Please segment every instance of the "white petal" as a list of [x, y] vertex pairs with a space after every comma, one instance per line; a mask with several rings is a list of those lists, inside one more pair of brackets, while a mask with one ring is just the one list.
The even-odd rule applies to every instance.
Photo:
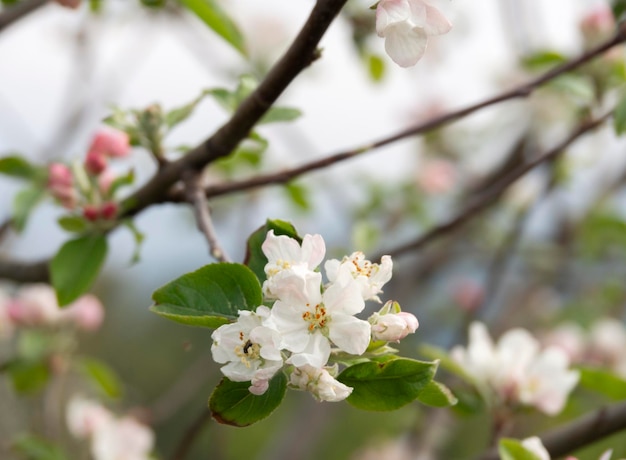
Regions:
[[413, 28], [409, 25], [405, 23], [399, 23], [386, 28], [385, 50], [392, 60], [402, 67], [409, 67], [415, 65], [423, 55], [427, 46], [427, 36], [423, 30], [418, 28]]
[[305, 348], [301, 352], [295, 353], [287, 360], [287, 363], [292, 364], [297, 367], [308, 365], [318, 368], [323, 367], [327, 362], [330, 355], [331, 348], [328, 339], [318, 331], [308, 335], [309, 340]]
[[271, 261], [282, 260], [290, 262], [297, 261], [301, 258], [301, 248], [299, 244], [296, 240], [285, 235], [275, 235], [273, 230], [270, 229], [262, 246], [262, 250], [270, 262]]
[[551, 460], [550, 455], [542, 443], [540, 437], [535, 436], [528, 438], [524, 439], [521, 443], [523, 447], [527, 450], [531, 452], [540, 460]]
[[309, 338], [308, 324], [301, 316], [306, 310], [302, 308], [297, 309], [290, 305], [279, 300], [273, 305], [271, 318], [273, 322], [282, 336], [282, 346], [288, 350], [296, 353], [302, 351], [307, 345]]
[[449, 21], [439, 10], [435, 8], [430, 5], [426, 4], [426, 9], [427, 17], [425, 25], [423, 27], [427, 35], [439, 35], [444, 34], [450, 31], [452, 27], [452, 25]]
[[409, 3], [407, 0], [381, 0], [377, 6], [376, 15], [376, 26], [377, 34], [382, 37], [386, 35], [386, 31], [389, 26], [395, 23], [400, 22], [407, 21], [411, 15], [411, 11]]
[[308, 234], [304, 236], [302, 244], [302, 261], [307, 263], [310, 270], [315, 269], [322, 261], [325, 255], [325, 244], [322, 236], [318, 234], [312, 235]]
[[363, 354], [369, 345], [371, 332], [370, 323], [348, 315], [338, 314], [333, 316], [329, 324], [329, 337], [336, 346], [350, 354], [359, 355]]
[[349, 315], [353, 315], [359, 313], [364, 309], [365, 305], [359, 285], [351, 277], [345, 286], [338, 280], [327, 288], [323, 295], [323, 301], [328, 313], [331, 317], [336, 313], [341, 313]]

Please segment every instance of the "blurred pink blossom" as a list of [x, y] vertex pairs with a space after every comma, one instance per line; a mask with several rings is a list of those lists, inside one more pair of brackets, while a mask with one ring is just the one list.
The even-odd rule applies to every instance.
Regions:
[[432, 195], [444, 194], [452, 189], [457, 179], [457, 174], [455, 166], [449, 161], [438, 159], [429, 160], [419, 169], [417, 179], [418, 183], [425, 192]]
[[98, 298], [91, 294], [87, 294], [79, 298], [73, 303], [61, 311], [62, 321], [73, 323], [78, 328], [85, 331], [95, 331], [100, 327], [104, 319], [104, 307]]
[[52, 196], [59, 200], [63, 206], [69, 209], [73, 209], [77, 203], [77, 195], [74, 186], [72, 173], [69, 167], [60, 163], [53, 163], [48, 166], [48, 178], [47, 187]]
[[565, 323], [558, 326], [547, 334], [542, 341], [545, 346], [554, 346], [564, 351], [569, 357], [572, 362], [578, 362], [583, 358], [586, 346], [586, 339], [584, 330], [581, 327], [574, 323]]
[[484, 299], [484, 290], [481, 284], [469, 278], [461, 279], [454, 285], [452, 293], [452, 298], [463, 311], [472, 312], [479, 308]]
[[108, 157], [124, 157], [130, 154], [130, 140], [128, 135], [124, 132], [111, 128], [106, 127], [97, 131], [93, 138], [92, 143], [88, 152]]
[[44, 284], [35, 284], [23, 287], [18, 291], [16, 296], [9, 302], [8, 309], [9, 316], [14, 323], [19, 326], [34, 327], [51, 325], [57, 323], [61, 315], [53, 289], [49, 286]]
[[614, 33], [616, 24], [612, 10], [608, 4], [600, 4], [591, 9], [583, 18], [580, 23], [580, 28], [586, 42], [590, 44], [596, 44], [608, 38]]
[[54, 0], [60, 5], [68, 8], [75, 9], [79, 8], [80, 4], [81, 4], [81, 0]]
[[107, 156], [101, 152], [96, 150], [90, 150], [87, 154], [84, 165], [86, 171], [92, 175], [97, 176], [104, 172], [106, 170], [108, 162], [107, 160]]

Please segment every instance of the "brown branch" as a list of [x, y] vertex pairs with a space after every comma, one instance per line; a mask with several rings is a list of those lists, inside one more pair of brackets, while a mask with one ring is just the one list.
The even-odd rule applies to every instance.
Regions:
[[[555, 429], [540, 437], [542, 441], [552, 458], [560, 457], [597, 441], [605, 437], [626, 429], [626, 401], [614, 405], [602, 408]], [[496, 460], [500, 458], [496, 449], [492, 449], [480, 457], [480, 460]]]
[[204, 426], [205, 426], [206, 422], [210, 420], [211, 413], [209, 409], [205, 408], [197, 417], [188, 428], [187, 428], [172, 457], [173, 460], [184, 460], [193, 444], [193, 442]]
[[187, 200], [193, 205], [194, 213], [198, 228], [205, 237], [209, 246], [210, 255], [217, 260], [223, 262], [229, 262], [229, 258], [222, 248], [219, 242], [213, 225], [208, 202], [202, 186], [200, 173], [187, 172], [185, 180]]
[[320, 55], [317, 46], [325, 32], [347, 0], [318, 0], [305, 24], [286, 53], [280, 59], [253, 93], [241, 103], [231, 118], [207, 140], [191, 150], [179, 160], [170, 163], [161, 169], [142, 187], [124, 202], [124, 218], [133, 215], [147, 207], [167, 200], [167, 193], [171, 186], [178, 182], [186, 170], [198, 171], [210, 163], [231, 153], [243, 139], [247, 137], [254, 126], [274, 103], [292, 81]]
[[544, 154], [512, 171], [481, 196], [475, 199], [453, 218], [446, 222], [435, 227], [412, 242], [406, 244], [384, 253], [393, 256], [398, 256], [410, 251], [418, 250], [435, 240], [459, 228], [468, 221], [474, 218], [492, 204], [516, 181], [537, 166], [554, 158], [580, 137], [596, 128], [610, 117], [611, 112], [601, 117], [582, 124], [560, 143]]
[[[585, 64], [615, 46], [626, 41], [626, 29], [620, 29], [612, 39], [588, 51], [577, 58], [558, 66], [538, 77], [520, 86], [459, 110], [453, 111], [365, 145], [331, 155], [292, 169], [233, 182], [209, 186], [206, 191], [208, 197], [214, 197], [222, 195], [274, 184], [284, 184], [304, 174], [330, 166], [406, 138], [422, 134], [444, 126], [482, 109], [506, 101], [526, 97], [542, 85], [560, 76]], [[177, 202], [184, 201], [184, 196], [178, 191], [172, 191], [169, 196], [169, 201]]]
[[0, 259], [0, 279], [10, 279], [25, 283], [32, 282], [45, 282], [49, 281], [49, 277], [48, 260], [44, 260], [32, 263], [9, 260], [3, 259], [5, 260]]
[[46, 4], [50, 0], [25, 0], [12, 7], [7, 7], [0, 14], [0, 33], [6, 28], [19, 20], [25, 16]]

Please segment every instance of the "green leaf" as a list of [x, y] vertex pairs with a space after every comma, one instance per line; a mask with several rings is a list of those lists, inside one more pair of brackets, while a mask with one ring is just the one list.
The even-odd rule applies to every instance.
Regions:
[[626, 130], [626, 92], [622, 94], [622, 95], [614, 111], [613, 116], [614, 128], [617, 135], [622, 135]]
[[94, 282], [105, 259], [107, 252], [107, 241], [104, 235], [88, 235], [66, 242], [50, 262], [50, 272], [52, 284], [56, 291], [59, 305], [64, 306], [74, 301], [88, 290]]
[[459, 401], [456, 398], [449, 388], [442, 384], [433, 380], [426, 385], [421, 391], [418, 397], [418, 401], [426, 405], [436, 407], [446, 407], [454, 405]]
[[47, 384], [50, 377], [50, 370], [44, 360], [33, 361], [23, 360], [17, 360], [10, 363], [8, 367], [8, 373], [11, 379], [15, 391], [22, 394], [32, 394], [42, 389]]
[[112, 198], [120, 188], [134, 184], [135, 176], [134, 170], [129, 170], [126, 174], [116, 177], [111, 184], [106, 194], [106, 197]]
[[140, 255], [141, 247], [146, 236], [135, 226], [134, 222], [130, 219], [126, 219], [123, 223], [129, 230], [133, 237], [135, 244], [135, 249], [131, 258], [130, 264], [132, 265], [140, 261]]
[[261, 119], [257, 124], [264, 124], [280, 122], [289, 122], [295, 120], [300, 117], [302, 113], [299, 109], [287, 107], [271, 107]]
[[165, 121], [167, 125], [170, 129], [174, 127], [187, 119], [193, 112], [197, 106], [204, 98], [211, 93], [208, 91], [203, 91], [199, 96], [189, 103], [177, 108], [170, 111], [166, 113], [165, 117]]
[[547, 50], [545, 51], [540, 51], [528, 56], [523, 57], [522, 62], [523, 67], [529, 70], [544, 70], [547, 68], [562, 64], [568, 61], [568, 58], [559, 53], [554, 51]]
[[24, 457], [27, 460], [65, 460], [68, 458], [59, 446], [57, 446], [52, 442], [37, 436], [29, 434], [21, 434], [16, 440], [12, 442], [12, 450]]
[[281, 403], [285, 395], [287, 380], [283, 372], [278, 372], [270, 381], [268, 390], [263, 395], [253, 395], [248, 389], [251, 382], [233, 382], [226, 378], [221, 381], [212, 394], [209, 401], [209, 407], [214, 418], [220, 423], [241, 427], [248, 426], [269, 416]]
[[354, 365], [343, 370], [336, 379], [354, 389], [347, 400], [350, 404], [360, 409], [376, 411], [388, 411], [397, 409], [415, 400], [434, 377], [438, 363], [434, 362], [424, 362], [402, 358], [384, 362], [367, 362]]
[[367, 56], [367, 62], [369, 74], [371, 78], [374, 82], [380, 82], [384, 78], [385, 70], [385, 61], [378, 55], [371, 54]]
[[65, 230], [69, 232], [76, 233], [83, 233], [88, 229], [88, 224], [85, 219], [79, 216], [63, 216], [58, 219], [59, 225]]
[[214, 328], [230, 322], [238, 317], [238, 310], [254, 310], [264, 302], [260, 284], [254, 273], [244, 265], [233, 263], [219, 263], [205, 266], [195, 271], [184, 275], [163, 286], [154, 292], [152, 298], [155, 303], [151, 308], [152, 311], [164, 317], [184, 324]]
[[243, 55], [247, 55], [245, 48], [244, 40], [243, 36], [236, 25], [228, 15], [219, 5], [215, 0], [180, 0], [180, 2], [202, 20], [205, 24]]
[[230, 113], [235, 111], [237, 107], [239, 102], [237, 98], [234, 93], [226, 89], [222, 88], [217, 88], [213, 89], [207, 90], [206, 94], [212, 96], [219, 105], [223, 108]]
[[40, 187], [29, 188], [31, 187], [19, 191], [14, 198], [13, 209], [12, 224], [17, 232], [22, 232], [26, 226], [28, 219], [35, 208], [42, 200], [46, 192]]
[[279, 220], [270, 220], [268, 219], [265, 224], [251, 234], [247, 242], [247, 250], [244, 263], [253, 271], [261, 284], [266, 280], [266, 275], [264, 269], [268, 261], [263, 252], [261, 247], [266, 238], [267, 234], [270, 230], [274, 230], [274, 235], [285, 235], [298, 240], [298, 243], [302, 241], [293, 225], [288, 222]]
[[120, 398], [122, 394], [122, 385], [116, 373], [106, 364], [94, 358], [83, 357], [78, 363], [79, 369], [103, 394], [111, 398], [116, 399]]
[[598, 392], [616, 401], [626, 399], [626, 381], [608, 370], [597, 368], [579, 368], [580, 374], [580, 385], [590, 390]]
[[45, 175], [42, 169], [35, 166], [28, 162], [27, 160], [20, 156], [14, 155], [16, 156], [11, 156], [0, 158], [0, 174], [4, 174], [16, 178], [27, 180], [41, 180]]
[[294, 182], [290, 182], [285, 185], [285, 189], [292, 203], [296, 205], [299, 208], [306, 211], [311, 209], [311, 205], [309, 201], [309, 192], [306, 187]]
[[501, 460], [541, 460], [539, 457], [524, 447], [519, 440], [507, 438], [501, 438], [499, 443], [498, 450]]

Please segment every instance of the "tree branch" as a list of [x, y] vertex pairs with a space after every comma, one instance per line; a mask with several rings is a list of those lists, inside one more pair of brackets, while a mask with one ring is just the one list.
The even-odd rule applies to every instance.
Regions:
[[[626, 429], [626, 401], [617, 404], [599, 409], [551, 431], [540, 437], [542, 441], [552, 458], [560, 457], [622, 430]], [[480, 460], [496, 460], [500, 458], [496, 449], [492, 449], [480, 457]]]
[[25, 16], [46, 4], [50, 0], [25, 0], [12, 7], [7, 7], [0, 14], [0, 33], [6, 28]]
[[580, 137], [596, 128], [609, 118], [613, 112], [610, 112], [599, 118], [583, 123], [558, 145], [542, 155], [510, 172], [485, 193], [477, 197], [458, 214], [448, 221], [433, 228], [415, 240], [385, 253], [395, 257], [410, 251], [418, 250], [442, 236], [447, 235], [478, 215], [498, 199], [513, 183], [535, 167], [558, 156], [561, 152]]

